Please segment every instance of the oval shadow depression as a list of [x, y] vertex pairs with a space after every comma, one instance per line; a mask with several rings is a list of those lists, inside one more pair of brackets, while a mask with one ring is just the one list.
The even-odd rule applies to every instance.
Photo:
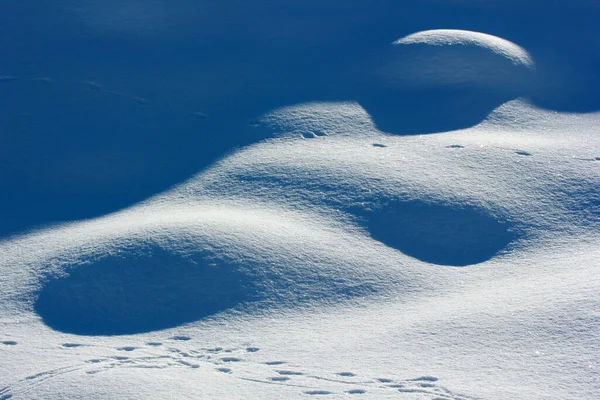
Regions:
[[120, 335], [141, 333], [169, 328], [199, 320], [257, 299], [257, 292], [250, 277], [244, 275], [234, 266], [199, 256], [185, 256], [160, 250], [153, 250], [119, 256], [110, 255], [90, 265], [84, 265], [73, 268], [66, 277], [61, 277], [48, 281], [40, 292], [34, 308], [45, 324], [58, 331], [81, 335]]
[[451, 266], [465, 266], [484, 262], [495, 256], [517, 237], [508, 223], [498, 220], [484, 211], [470, 206], [436, 204], [419, 201], [397, 201], [387, 205], [367, 216], [367, 226], [372, 238], [398, 250], [409, 256], [428, 263]]

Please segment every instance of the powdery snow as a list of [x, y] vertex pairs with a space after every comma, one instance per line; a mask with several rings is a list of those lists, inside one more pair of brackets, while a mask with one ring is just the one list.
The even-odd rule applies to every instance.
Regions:
[[[234, 150], [180, 184], [128, 208], [96, 218], [55, 225], [0, 241], [0, 399], [41, 399], [256, 398], [509, 399], [594, 399], [600, 394], [599, 354], [600, 164], [600, 113], [561, 113], [540, 108], [525, 98], [513, 99], [535, 73], [532, 55], [513, 43], [484, 33], [439, 29], [409, 35], [394, 43], [392, 53], [417, 46], [393, 61], [392, 92], [407, 86], [445, 86], [446, 95], [462, 96], [466, 87], [484, 101], [497, 102], [496, 89], [503, 100], [481, 119], [462, 128], [428, 131], [419, 125], [403, 125], [404, 133], [390, 128], [373, 102], [356, 99], [311, 101], [274, 107], [253, 118], [247, 130], [263, 140]], [[399, 120], [421, 117], [399, 108], [394, 115]]]
[[390, 58], [381, 69], [381, 73], [385, 76], [387, 84], [404, 88], [456, 87], [473, 87], [506, 91], [522, 95], [531, 81], [536, 67], [532, 57], [521, 47], [507, 40], [484, 33], [459, 30], [440, 29], [415, 33], [394, 41]]

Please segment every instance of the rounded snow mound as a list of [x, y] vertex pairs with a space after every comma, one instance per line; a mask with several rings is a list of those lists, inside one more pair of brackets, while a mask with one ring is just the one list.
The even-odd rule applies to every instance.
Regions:
[[389, 61], [382, 69], [382, 73], [387, 77], [388, 83], [405, 88], [433, 88], [437, 89], [445, 87], [457, 88], [472, 87], [486, 89], [500, 89], [521, 92], [528, 83], [535, 68], [532, 57], [521, 47], [509, 41], [492, 35], [471, 31], [442, 29], [418, 32], [402, 38], [394, 42]]
[[259, 298], [256, 282], [235, 263], [228, 263], [198, 251], [191, 254], [180, 254], [153, 246], [136, 246], [124, 251], [103, 255], [91, 265], [72, 265], [67, 275], [49, 281], [41, 290], [35, 306], [36, 311], [47, 325], [58, 331], [86, 335], [108, 335], [141, 333], [168, 328], [202, 319], [239, 306]]
[[[33, 310], [44, 324], [57, 331], [87, 336], [136, 334], [171, 328], [190, 323], [233, 315], [259, 315], [268, 310], [287, 309], [315, 304], [334, 304], [351, 298], [369, 295], [393, 280], [394, 270], [381, 271], [381, 262], [373, 262], [369, 268], [357, 252], [355, 259], [347, 255], [362, 245], [351, 238], [340, 238], [342, 231], [336, 227], [323, 228], [307, 214], [298, 215], [289, 211], [204, 204], [200, 207], [164, 209], [150, 216], [143, 210], [123, 218], [128, 222], [111, 222], [101, 230], [93, 222], [80, 228], [98, 232], [82, 239], [57, 259], [38, 261], [38, 268], [49, 270], [41, 275], [33, 293]], [[336, 245], [336, 252], [329, 248]]]

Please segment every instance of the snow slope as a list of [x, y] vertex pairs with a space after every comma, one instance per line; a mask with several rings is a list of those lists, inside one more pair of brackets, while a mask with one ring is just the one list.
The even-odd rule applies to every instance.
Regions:
[[[112, 76], [113, 83], [67, 76], [67, 65], [53, 64], [63, 81], [24, 72], [5, 77], [6, 130], [9, 149], [20, 148], [17, 110], [29, 100], [16, 93], [48, 85], [68, 112], [81, 111], [80, 119], [53, 113], [30, 118], [29, 136], [39, 139], [28, 154], [1, 152], [7, 166], [22, 165], [17, 172], [3, 171], [4, 187], [13, 197], [3, 203], [5, 215], [13, 214], [0, 245], [0, 399], [294, 398], [509, 399], [594, 399], [600, 394], [599, 351], [600, 336], [598, 260], [600, 256], [600, 117], [592, 96], [569, 102], [580, 75], [571, 77], [571, 87], [558, 92], [545, 74], [568, 75], [568, 67], [554, 65], [531, 29], [514, 28], [514, 42], [501, 37], [524, 15], [536, 11], [553, 21], [561, 11], [505, 2], [428, 2], [427, 10], [409, 2], [391, 13], [375, 6], [324, 4], [322, 14], [311, 15], [313, 4], [290, 3], [284, 10], [259, 2], [250, 15], [265, 13], [263, 27], [213, 5], [200, 10], [181, 0], [170, 6], [161, 1], [60, 3], [68, 16], [97, 34], [126, 38], [137, 51], [153, 39], [157, 47], [192, 40], [194, 15], [220, 16], [233, 30], [219, 37], [219, 23], [197, 29], [214, 40], [248, 32], [271, 44], [247, 58], [265, 61], [265, 70], [238, 78], [226, 68], [243, 60], [244, 49], [224, 56], [217, 44], [210, 52], [217, 82], [192, 85], [186, 92], [170, 74], [116, 85], [126, 74]], [[328, 38], [319, 22], [336, 14], [339, 27], [383, 26], [354, 47], [374, 47], [371, 59], [366, 51], [326, 63], [325, 49], [344, 54], [340, 32]], [[41, 121], [89, 128], [94, 119], [105, 124], [82, 139], [70, 130], [50, 143], [70, 158], [28, 164], [45, 146]], [[282, 29], [292, 36], [310, 26], [316, 30], [297, 44], [305, 50], [317, 45], [314, 56], [300, 56], [266, 38], [275, 31], [285, 10], [301, 28]], [[303, 64], [270, 78], [269, 59], [290, 66], [304, 57], [323, 63], [324, 74]], [[467, 24], [451, 31], [439, 21], [444, 10], [454, 10], [449, 22], [478, 17], [489, 31]], [[150, 75], [181, 67], [181, 76], [192, 75], [179, 55], [145, 71]], [[562, 16], [600, 13], [592, 3], [576, 2]], [[572, 63], [583, 71], [593, 62], [597, 49], [592, 41], [585, 49], [592, 55]], [[125, 55], [108, 69], [137, 69]], [[98, 143], [99, 158], [80, 153], [81, 146]], [[548, 90], [578, 112], [568, 113], [551, 96], [538, 100]], [[53, 184], [39, 180], [44, 167], [52, 166]], [[32, 193], [46, 193], [50, 207], [35, 196], [13, 207]], [[413, 14], [396, 27], [393, 18], [408, 10]], [[32, 230], [32, 226], [66, 219], [72, 221]], [[145, 81], [154, 97], [137, 95]], [[288, 94], [277, 94], [279, 82], [289, 82]], [[600, 83], [589, 78], [586, 89], [594, 93]], [[197, 87], [205, 88], [197, 104], [191, 100]], [[68, 205], [94, 198], [74, 211]], [[47, 106], [47, 96], [29, 97]], [[39, 204], [28, 219], [17, 218]], [[593, 28], [581, 22], [578, 33]], [[37, 181], [30, 192], [18, 191]], [[170, 135], [160, 133], [173, 123]]]

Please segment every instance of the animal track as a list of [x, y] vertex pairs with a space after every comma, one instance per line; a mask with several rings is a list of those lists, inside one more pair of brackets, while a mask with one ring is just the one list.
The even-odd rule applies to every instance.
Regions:
[[120, 351], [125, 351], [129, 352], [133, 351], [137, 349], [137, 347], [129, 346], [125, 346], [127, 347], [121, 347], [116, 349]]
[[305, 131], [307, 132], [302, 132], [301, 135], [304, 138], [309, 139], [313, 139], [319, 137], [328, 136], [325, 132], [319, 131]]
[[178, 341], [187, 341], [191, 340], [191, 337], [185, 336], [174, 336], [170, 339]]
[[431, 376], [423, 376], [416, 378], [409, 380], [410, 381], [423, 381], [434, 382], [438, 381], [438, 378]]
[[365, 394], [366, 392], [366, 390], [362, 389], [353, 389], [346, 391], [346, 393], [351, 394]]
[[533, 154], [526, 151], [519, 150], [515, 152], [515, 154], [523, 156], [532, 156]]
[[288, 377], [282, 376], [278, 376], [280, 377], [270, 377], [269, 380], [280, 382], [282, 382], [290, 380], [290, 378]]
[[304, 393], [310, 395], [328, 395], [333, 394], [332, 392], [324, 390], [313, 390], [309, 391], [305, 391]]
[[[368, 393], [374, 396], [393, 390], [399, 393], [410, 393], [440, 400], [465, 400], [469, 398], [453, 392], [438, 384], [438, 378], [433, 376], [424, 376], [408, 379], [376, 378], [361, 377], [352, 372], [346, 371], [328, 373], [323, 371], [304, 371], [300, 368], [288, 369], [276, 368], [288, 362], [282, 360], [260, 361], [251, 358], [258, 356], [258, 347], [247, 346], [226, 349], [222, 347], [204, 348], [192, 348], [162, 347], [162, 341], [146, 342], [147, 347], [127, 346], [116, 348], [106, 348], [107, 351], [114, 350], [130, 352], [131, 356], [121, 356], [113, 355], [89, 359], [78, 364], [41, 372], [26, 377], [6, 387], [0, 389], [0, 400], [6, 400], [16, 395], [27, 398], [27, 394], [46, 381], [60, 376], [74, 373], [92, 375], [98, 374], [117, 368], [161, 369], [176, 368], [198, 369], [212, 366], [216, 372], [231, 375], [232, 379], [240, 379], [257, 383], [282, 385], [302, 390], [303, 394], [313, 396], [344, 395], [358, 395]], [[185, 342], [193, 339], [186, 336], [175, 336], [170, 339]], [[62, 343], [65, 348], [84, 346], [76, 343]], [[214, 356], [219, 354], [229, 354], [224, 357]], [[245, 353], [250, 359], [240, 358]], [[324, 380], [328, 386], [323, 388]], [[226, 367], [223, 363], [231, 364]]]
[[225, 357], [221, 358], [221, 361], [226, 362], [238, 362], [243, 361], [239, 358], [235, 357]]
[[293, 375], [298, 376], [303, 375], [303, 373], [294, 371], [284, 370], [278, 370], [277, 373], [281, 375]]

